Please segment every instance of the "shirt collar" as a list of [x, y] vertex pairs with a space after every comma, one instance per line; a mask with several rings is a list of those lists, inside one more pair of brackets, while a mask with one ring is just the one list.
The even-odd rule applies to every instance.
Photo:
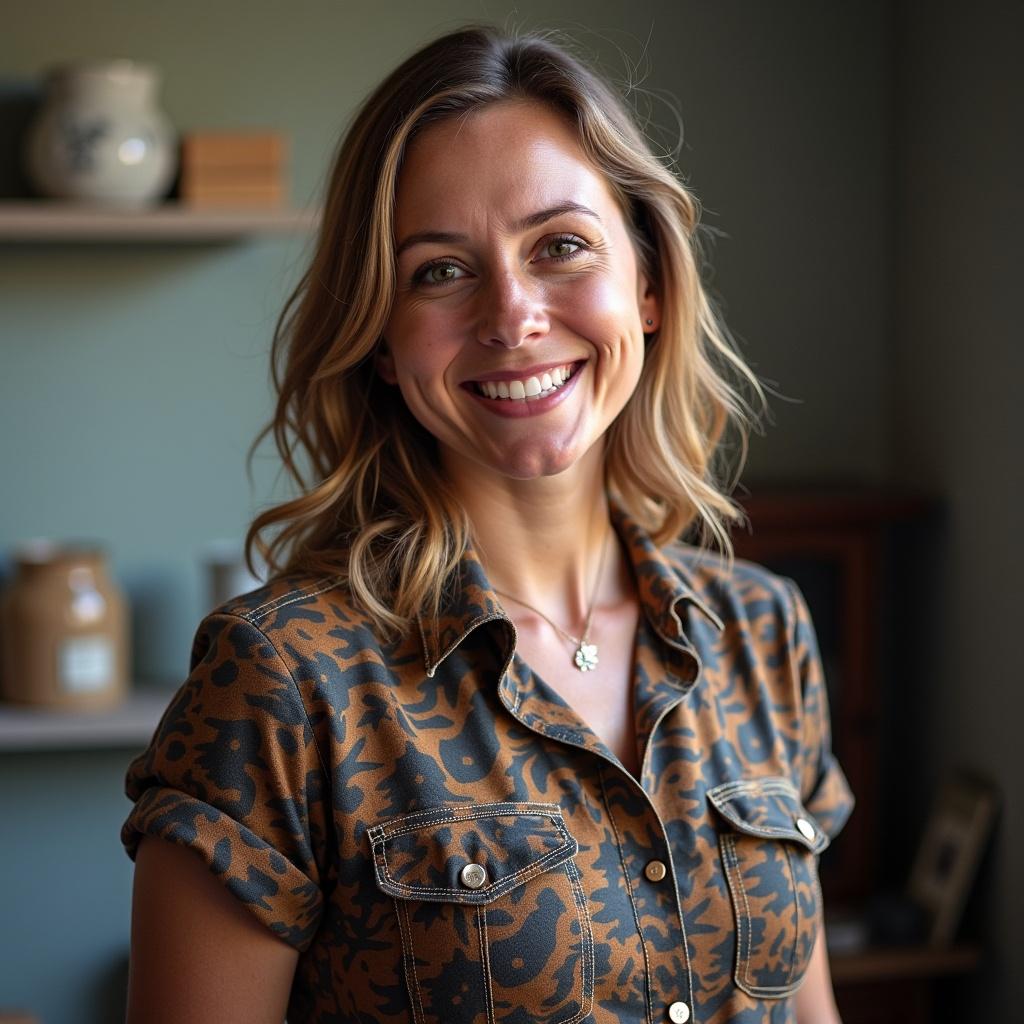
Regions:
[[673, 645], [689, 648], [690, 644], [684, 632], [680, 612], [683, 605], [692, 604], [710, 620], [719, 633], [724, 629], [723, 621], [697, 592], [689, 571], [680, 558], [672, 558], [669, 553], [657, 546], [644, 529], [621, 505], [613, 501], [610, 504], [612, 521], [631, 558], [641, 606], [647, 618], [662, 638]]
[[[639, 523], [612, 498], [610, 502], [612, 523], [631, 559], [642, 611], [660, 637], [674, 647], [688, 651], [693, 649], [684, 632], [680, 611], [690, 603], [706, 616], [720, 633], [724, 626], [722, 620], [696, 591], [689, 572], [679, 559], [673, 559], [656, 545]], [[473, 547], [469, 545], [449, 583], [439, 614], [435, 620], [418, 615], [426, 673], [432, 677], [440, 664], [479, 627], [488, 623], [501, 623], [505, 626], [504, 656], [507, 663], [514, 653], [514, 628], [489, 582], [479, 557]]]
[[503, 622], [508, 626], [507, 658], [511, 658], [514, 647], [514, 626], [503, 610], [487, 579], [483, 566], [474, 548], [469, 545], [456, 570], [447, 582], [440, 613], [434, 621], [423, 615], [417, 616], [423, 643], [424, 662], [427, 676], [432, 677], [441, 663], [477, 628], [489, 622]]

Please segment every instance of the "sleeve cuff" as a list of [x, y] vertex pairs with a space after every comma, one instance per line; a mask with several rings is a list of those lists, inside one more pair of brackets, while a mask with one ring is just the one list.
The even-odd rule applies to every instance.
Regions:
[[201, 856], [215, 877], [278, 937], [301, 952], [309, 948], [321, 920], [324, 903], [320, 889], [309, 877], [252, 831], [212, 805], [173, 788], [153, 786], [141, 794], [121, 829], [121, 841], [133, 862], [141, 835], [157, 836], [193, 849]]
[[811, 813], [831, 840], [840, 833], [855, 805], [855, 799], [840, 765], [830, 752], [824, 761], [816, 784], [811, 794], [803, 799], [804, 806]]

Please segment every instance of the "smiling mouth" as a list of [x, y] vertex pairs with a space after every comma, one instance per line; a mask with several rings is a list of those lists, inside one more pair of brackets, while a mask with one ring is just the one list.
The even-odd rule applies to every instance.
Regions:
[[567, 363], [538, 375], [512, 380], [472, 382], [470, 386], [478, 394], [489, 399], [515, 401], [527, 401], [548, 396], [556, 392], [572, 379], [581, 363]]

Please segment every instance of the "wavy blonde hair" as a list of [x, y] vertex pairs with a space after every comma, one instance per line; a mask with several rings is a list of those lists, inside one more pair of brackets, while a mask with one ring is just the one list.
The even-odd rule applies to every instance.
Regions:
[[[409, 141], [431, 124], [504, 99], [526, 99], [546, 104], [569, 119], [588, 158], [603, 172], [621, 206], [642, 267], [661, 298], [661, 325], [648, 341], [640, 382], [606, 437], [606, 486], [660, 544], [687, 533], [698, 543], [716, 546], [733, 559], [727, 524], [744, 516], [728, 497], [746, 458], [749, 429], [760, 425], [744, 389], [764, 405], [764, 393], [719, 321], [700, 281], [699, 203], [651, 147], [615, 90], [550, 34], [513, 36], [488, 26], [469, 26], [439, 38], [408, 58], [363, 103], [335, 154], [314, 256], [277, 320], [271, 355], [276, 410], [249, 450], [249, 463], [258, 445], [270, 432], [300, 496], [264, 510], [251, 522], [244, 545], [251, 569], [255, 546], [272, 577], [295, 572], [338, 575], [385, 638], [407, 629], [417, 614], [437, 615], [447, 584], [471, 540], [469, 520], [441, 475], [435, 439], [410, 415], [397, 389], [382, 384], [373, 361], [397, 289], [393, 229], [396, 182]], [[733, 478], [717, 480], [723, 434], [731, 424], [740, 440]], [[280, 526], [268, 544], [260, 534]]]

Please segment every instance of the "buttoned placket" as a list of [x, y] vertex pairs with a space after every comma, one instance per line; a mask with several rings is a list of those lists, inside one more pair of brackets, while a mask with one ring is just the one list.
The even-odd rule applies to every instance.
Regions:
[[[642, 739], [640, 780], [634, 778], [581, 719], [578, 730], [547, 725], [537, 712], [523, 712], [512, 674], [515, 651], [509, 656], [499, 681], [500, 698], [508, 711], [526, 728], [551, 740], [585, 750], [605, 762], [600, 771], [602, 802], [617, 844], [644, 958], [647, 1018], [653, 1024], [687, 1013], [686, 1020], [695, 1020], [693, 979], [683, 909], [668, 832], [647, 786], [653, 784], [649, 755], [662, 722], [682, 702], [699, 677], [701, 661], [689, 642], [673, 640], [641, 616], [640, 630], [651, 630], [666, 654], [664, 679], [644, 682], [638, 664], [634, 661], [631, 684], [635, 706], [642, 701], [650, 701], [642, 715], [637, 707], [638, 739]], [[647, 875], [647, 866], [653, 863], [664, 865], [664, 875], [653, 879]], [[651, 723], [645, 737], [640, 734], [642, 716]]]
[[[513, 676], [518, 636], [514, 624], [502, 611], [488, 585], [478, 560], [471, 558], [468, 578], [482, 590], [483, 602], [473, 605], [474, 615], [460, 619], [457, 614], [449, 618], [444, 628], [428, 635], [420, 619], [426, 671], [431, 678], [440, 664], [480, 626], [500, 623], [507, 628], [504, 663], [497, 680], [499, 697], [508, 712], [527, 729], [548, 739], [589, 752], [603, 762], [600, 772], [602, 802], [618, 846], [627, 890], [644, 956], [647, 1015], [650, 1024], [671, 1020], [695, 1021], [693, 975], [678, 876], [667, 829], [652, 797], [654, 777], [650, 769], [650, 754], [663, 721], [686, 697], [700, 678], [702, 662], [684, 632], [676, 607], [692, 603], [721, 630], [724, 623], [669, 569], [656, 608], [641, 595], [640, 631], [649, 630], [661, 648], [663, 676], [642, 686], [637, 657], [633, 662], [631, 684], [640, 740], [643, 720], [650, 723], [642, 742], [640, 780], [635, 778], [577, 715], [574, 726], [551, 724], [534, 710], [524, 710]], [[656, 881], [647, 875], [647, 867], [655, 861], [665, 866], [664, 876]]]

